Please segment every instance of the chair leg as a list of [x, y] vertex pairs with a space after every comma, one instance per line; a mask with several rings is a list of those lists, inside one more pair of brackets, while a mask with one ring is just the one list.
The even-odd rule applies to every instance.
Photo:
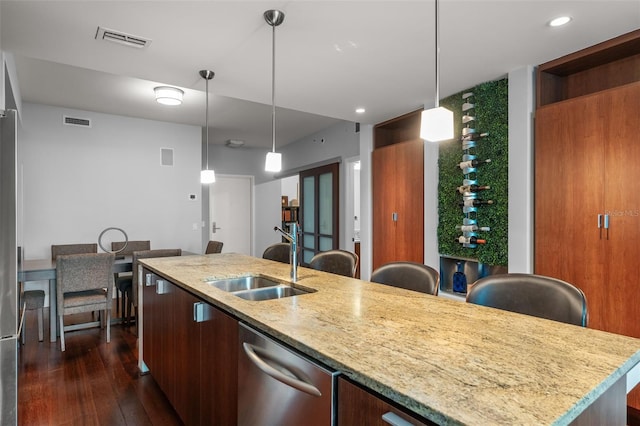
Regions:
[[115, 290], [116, 298], [116, 313], [119, 314], [120, 312], [120, 291], [116, 286]]
[[111, 311], [110, 309], [106, 309], [106, 319], [107, 337], [107, 343], [111, 342], [110, 341], [110, 323]]
[[42, 342], [43, 340], [43, 308], [38, 308], [37, 310], [38, 324], [38, 333], [39, 341]]
[[61, 347], [61, 351], [63, 352], [65, 351], [65, 347], [64, 328], [63, 320], [63, 316], [62, 312], [59, 316], [59, 325], [60, 335]]
[[122, 323], [125, 325], [128, 319], [126, 315], [126, 303], [127, 295], [126, 291], [123, 291], [122, 293], [121, 302], [122, 306], [121, 307]]

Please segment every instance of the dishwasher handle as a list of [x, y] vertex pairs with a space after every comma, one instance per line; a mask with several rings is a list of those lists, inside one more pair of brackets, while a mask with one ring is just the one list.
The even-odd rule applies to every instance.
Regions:
[[244, 342], [243, 345], [243, 349], [248, 357], [261, 371], [275, 379], [285, 384], [310, 395], [320, 397], [322, 395], [319, 389], [314, 386], [299, 379], [284, 374], [271, 366], [256, 354], [256, 347], [248, 343]]

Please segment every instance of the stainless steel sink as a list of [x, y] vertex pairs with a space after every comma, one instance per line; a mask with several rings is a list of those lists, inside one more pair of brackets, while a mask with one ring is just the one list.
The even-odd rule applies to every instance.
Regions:
[[224, 291], [231, 293], [239, 297], [247, 300], [256, 301], [277, 299], [316, 292], [312, 289], [302, 288], [298, 286], [294, 287], [285, 282], [280, 281], [267, 277], [256, 275], [254, 276], [249, 276], [216, 280], [206, 280], [206, 283]]
[[247, 276], [235, 278], [207, 281], [208, 284], [227, 292], [235, 292], [277, 286], [283, 283], [261, 276]]
[[310, 293], [311, 292], [284, 285], [279, 286], [257, 289], [235, 293], [236, 296], [248, 300], [256, 301], [276, 299]]

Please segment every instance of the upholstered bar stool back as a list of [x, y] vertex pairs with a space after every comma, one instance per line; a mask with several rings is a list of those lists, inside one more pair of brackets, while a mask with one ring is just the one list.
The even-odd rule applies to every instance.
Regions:
[[291, 245], [288, 243], [282, 243], [276, 243], [266, 248], [263, 253], [262, 258], [289, 264], [290, 262], [290, 253]]
[[81, 254], [86, 253], [97, 253], [97, 243], [88, 244], [74, 244], [56, 245], [52, 245], [51, 248], [52, 260], [56, 260], [59, 255]]
[[337, 249], [318, 253], [314, 255], [309, 264], [310, 268], [322, 271], [350, 277], [355, 277], [358, 260], [358, 256], [354, 253], [344, 250]]
[[206, 248], [205, 253], [206, 254], [212, 254], [221, 253], [222, 248], [223, 246], [223, 242], [217, 241], [209, 241]]
[[472, 303], [553, 320], [586, 327], [588, 319], [587, 304], [586, 297], [580, 289], [569, 283], [555, 278], [532, 274], [511, 273], [509, 274], [499, 274], [485, 277], [478, 280], [472, 285], [467, 294], [466, 301]]
[[406, 262], [392, 262], [381, 266], [374, 271], [371, 276], [371, 281], [374, 282], [434, 295], [438, 294], [440, 275], [438, 271], [433, 268], [423, 264], [405, 261]]

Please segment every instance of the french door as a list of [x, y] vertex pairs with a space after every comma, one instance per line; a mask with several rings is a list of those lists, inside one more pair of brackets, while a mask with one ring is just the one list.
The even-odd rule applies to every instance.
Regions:
[[301, 192], [301, 204], [300, 215], [302, 239], [301, 243], [302, 257], [301, 264], [306, 266], [314, 255], [319, 252], [338, 248], [339, 242], [339, 222], [338, 218], [339, 202], [339, 162], [300, 172]]

